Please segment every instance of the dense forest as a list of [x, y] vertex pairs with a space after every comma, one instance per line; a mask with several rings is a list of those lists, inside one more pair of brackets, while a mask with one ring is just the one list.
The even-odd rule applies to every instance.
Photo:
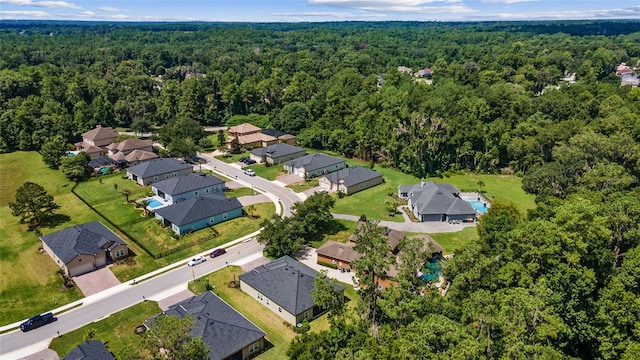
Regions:
[[[640, 22], [445, 23], [207, 24], [150, 24], [1, 22], [0, 27], [0, 152], [38, 150], [46, 144], [78, 141], [79, 134], [100, 124], [137, 130], [159, 129], [160, 140], [171, 149], [198, 145], [204, 125], [234, 125], [245, 121], [295, 134], [302, 146], [335, 151], [349, 157], [396, 168], [419, 177], [463, 170], [494, 173], [513, 172], [523, 176], [523, 189], [536, 195], [537, 207], [524, 215], [510, 204], [494, 204], [478, 225], [480, 241], [470, 244], [446, 264], [445, 273], [452, 283], [448, 296], [417, 292], [411, 271], [399, 275], [400, 285], [378, 292], [362, 291], [363, 307], [358, 318], [334, 315], [330, 331], [304, 334], [293, 342], [289, 355], [296, 359], [392, 359], [563, 358], [638, 359], [640, 348], [640, 89], [621, 85], [615, 69], [621, 62], [640, 67]], [[397, 70], [398, 66], [432, 69], [431, 83]], [[368, 260], [371, 271], [384, 272], [373, 245]], [[575, 73], [576, 82], [562, 81], [566, 75]]]

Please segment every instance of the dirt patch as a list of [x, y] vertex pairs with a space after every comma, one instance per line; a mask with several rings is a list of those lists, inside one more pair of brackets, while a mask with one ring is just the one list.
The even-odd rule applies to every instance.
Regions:
[[72, 278], [75, 283], [80, 289], [85, 296], [89, 296], [112, 287], [119, 285], [120, 281], [113, 274], [108, 267], [105, 267], [83, 275], [77, 276]]

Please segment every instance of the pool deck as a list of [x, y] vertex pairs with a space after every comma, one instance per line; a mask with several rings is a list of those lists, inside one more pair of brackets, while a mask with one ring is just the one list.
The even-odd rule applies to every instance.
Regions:
[[151, 211], [155, 211], [155, 210], [168, 206], [170, 204], [160, 197], [156, 195], [157, 196], [148, 197], [143, 200], [154, 200], [160, 203], [162, 205], [154, 207], [148, 206], [147, 205], [147, 210]]

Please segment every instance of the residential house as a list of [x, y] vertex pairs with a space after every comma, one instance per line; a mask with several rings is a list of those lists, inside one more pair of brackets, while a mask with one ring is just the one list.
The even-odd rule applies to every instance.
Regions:
[[234, 139], [238, 140], [239, 145], [241, 148], [250, 149], [269, 146], [280, 143], [286, 143], [290, 145], [296, 145], [296, 136], [273, 129], [262, 129], [249, 123], [246, 123], [231, 127], [228, 130], [229, 135], [227, 143], [228, 148], [232, 148], [232, 142]]
[[228, 131], [231, 138], [236, 138], [253, 134], [261, 133], [262, 129], [256, 126], [249, 123], [245, 123], [235, 126], [229, 127]]
[[426, 78], [431, 78], [432, 74], [432, 70], [429, 68], [425, 68], [419, 70], [413, 74], [415, 77]]
[[261, 132], [263, 134], [277, 138], [279, 144], [280, 143], [285, 143], [294, 146], [296, 145], [296, 136], [289, 134], [283, 132], [278, 130], [272, 129], [262, 129]]
[[145, 140], [134, 138], [130, 138], [120, 142], [116, 142], [112, 143], [107, 146], [109, 156], [113, 155], [117, 153], [123, 153], [125, 156], [135, 150], [141, 150], [149, 152], [153, 152], [153, 142], [150, 140]]
[[398, 66], [396, 70], [402, 73], [406, 73], [411, 74], [413, 73], [413, 70], [410, 68], [403, 66]]
[[159, 208], [155, 211], [155, 216], [164, 226], [171, 226], [172, 230], [178, 235], [180, 235], [194, 231], [242, 216], [242, 204], [235, 198], [228, 198], [223, 195], [205, 195], [195, 197], [179, 202], [167, 207]]
[[284, 163], [284, 168], [289, 174], [293, 174], [303, 178], [311, 178], [336, 171], [346, 167], [346, 160], [320, 153], [314, 153], [292, 160], [288, 161]]
[[115, 358], [113, 354], [106, 348], [102, 341], [96, 340], [88, 340], [72, 349], [67, 355], [62, 358], [62, 360], [114, 360]]
[[93, 171], [97, 172], [104, 168], [111, 168], [115, 169], [123, 165], [125, 161], [118, 161], [106, 156], [101, 156], [89, 161], [88, 165]]
[[90, 272], [107, 265], [118, 259], [128, 256], [128, 244], [100, 222], [91, 222], [70, 227], [40, 237], [44, 249], [63, 270], [69, 276], [75, 276]]
[[103, 127], [97, 124], [96, 128], [82, 134], [82, 141], [75, 144], [76, 150], [85, 152], [89, 155], [91, 159], [106, 155], [107, 151], [105, 147], [115, 141], [119, 134], [118, 132], [111, 127]]
[[173, 158], [157, 158], [139, 164], [126, 169], [127, 175], [129, 179], [134, 181], [141, 185], [145, 186], [155, 182], [179, 176], [188, 174], [193, 172], [193, 166], [183, 161]]
[[[393, 229], [387, 227], [379, 226], [380, 234], [383, 237], [387, 239], [389, 247], [390, 254], [395, 255], [398, 253], [399, 245], [402, 240], [406, 237], [406, 233], [404, 232]], [[357, 234], [351, 234], [348, 239], [349, 243], [353, 245], [357, 242]], [[365, 223], [361, 219], [356, 225], [356, 233], [360, 232], [362, 227]]]
[[306, 151], [302, 148], [284, 143], [278, 143], [270, 146], [253, 149], [250, 153], [250, 158], [259, 163], [278, 164], [307, 155]]
[[163, 199], [169, 205], [183, 201], [197, 196], [224, 192], [225, 181], [215, 176], [208, 176], [204, 173], [191, 173], [189, 174], [175, 177], [153, 183], [152, 188], [153, 193]]
[[323, 263], [335, 265], [339, 269], [350, 269], [352, 262], [361, 258], [362, 254], [354, 250], [353, 243], [347, 243], [347, 244], [331, 240], [328, 240], [316, 250], [318, 258], [318, 263], [325, 262]]
[[618, 75], [631, 74], [633, 71], [633, 69], [625, 63], [621, 63], [617, 66], [616, 71], [616, 75]]
[[[295, 325], [306, 320], [311, 320], [323, 312], [313, 301], [312, 291], [315, 287], [314, 282], [317, 275], [316, 271], [288, 256], [284, 256], [269, 263], [258, 267], [240, 276], [240, 289], [258, 301], [290, 324]], [[338, 285], [337, 289], [344, 291], [343, 287]]]
[[637, 87], [640, 85], [640, 76], [635, 75], [632, 73], [627, 73], [629, 74], [625, 74], [621, 75], [621, 86], [630, 85], [628, 86]]
[[[146, 161], [159, 158], [157, 154], [151, 151], [142, 150], [140, 149], [136, 149], [131, 152], [124, 157], [125, 162], [131, 166], [138, 165]], [[122, 153], [118, 153], [117, 155]]]
[[404, 199], [408, 199], [408, 206], [416, 217], [422, 222], [429, 221], [448, 221], [457, 220], [471, 222], [476, 221], [477, 213], [470, 204], [459, 197], [459, 191], [453, 186], [449, 184], [437, 183], [432, 181], [426, 182], [423, 179], [420, 184], [414, 185], [399, 185], [398, 196]]
[[161, 314], [145, 321], [145, 326], [153, 332], [153, 320], [162, 316], [174, 316], [181, 319], [190, 316], [197, 320], [190, 332], [191, 337], [200, 337], [209, 349], [208, 357], [212, 360], [225, 360], [248, 359], [253, 357], [265, 348], [265, 338], [266, 333], [215, 294], [211, 292], [206, 292], [173, 305]]
[[382, 174], [372, 170], [357, 166], [353, 166], [329, 173], [319, 178], [319, 186], [328, 190], [334, 190], [342, 192], [348, 195], [364, 190], [382, 183], [384, 180]]

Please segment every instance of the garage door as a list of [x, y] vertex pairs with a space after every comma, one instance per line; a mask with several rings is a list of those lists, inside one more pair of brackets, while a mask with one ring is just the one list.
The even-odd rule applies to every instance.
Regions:
[[75, 265], [73, 268], [69, 269], [70, 276], [76, 276], [93, 271], [94, 269], [93, 264], [90, 262], [86, 262], [86, 263]]

